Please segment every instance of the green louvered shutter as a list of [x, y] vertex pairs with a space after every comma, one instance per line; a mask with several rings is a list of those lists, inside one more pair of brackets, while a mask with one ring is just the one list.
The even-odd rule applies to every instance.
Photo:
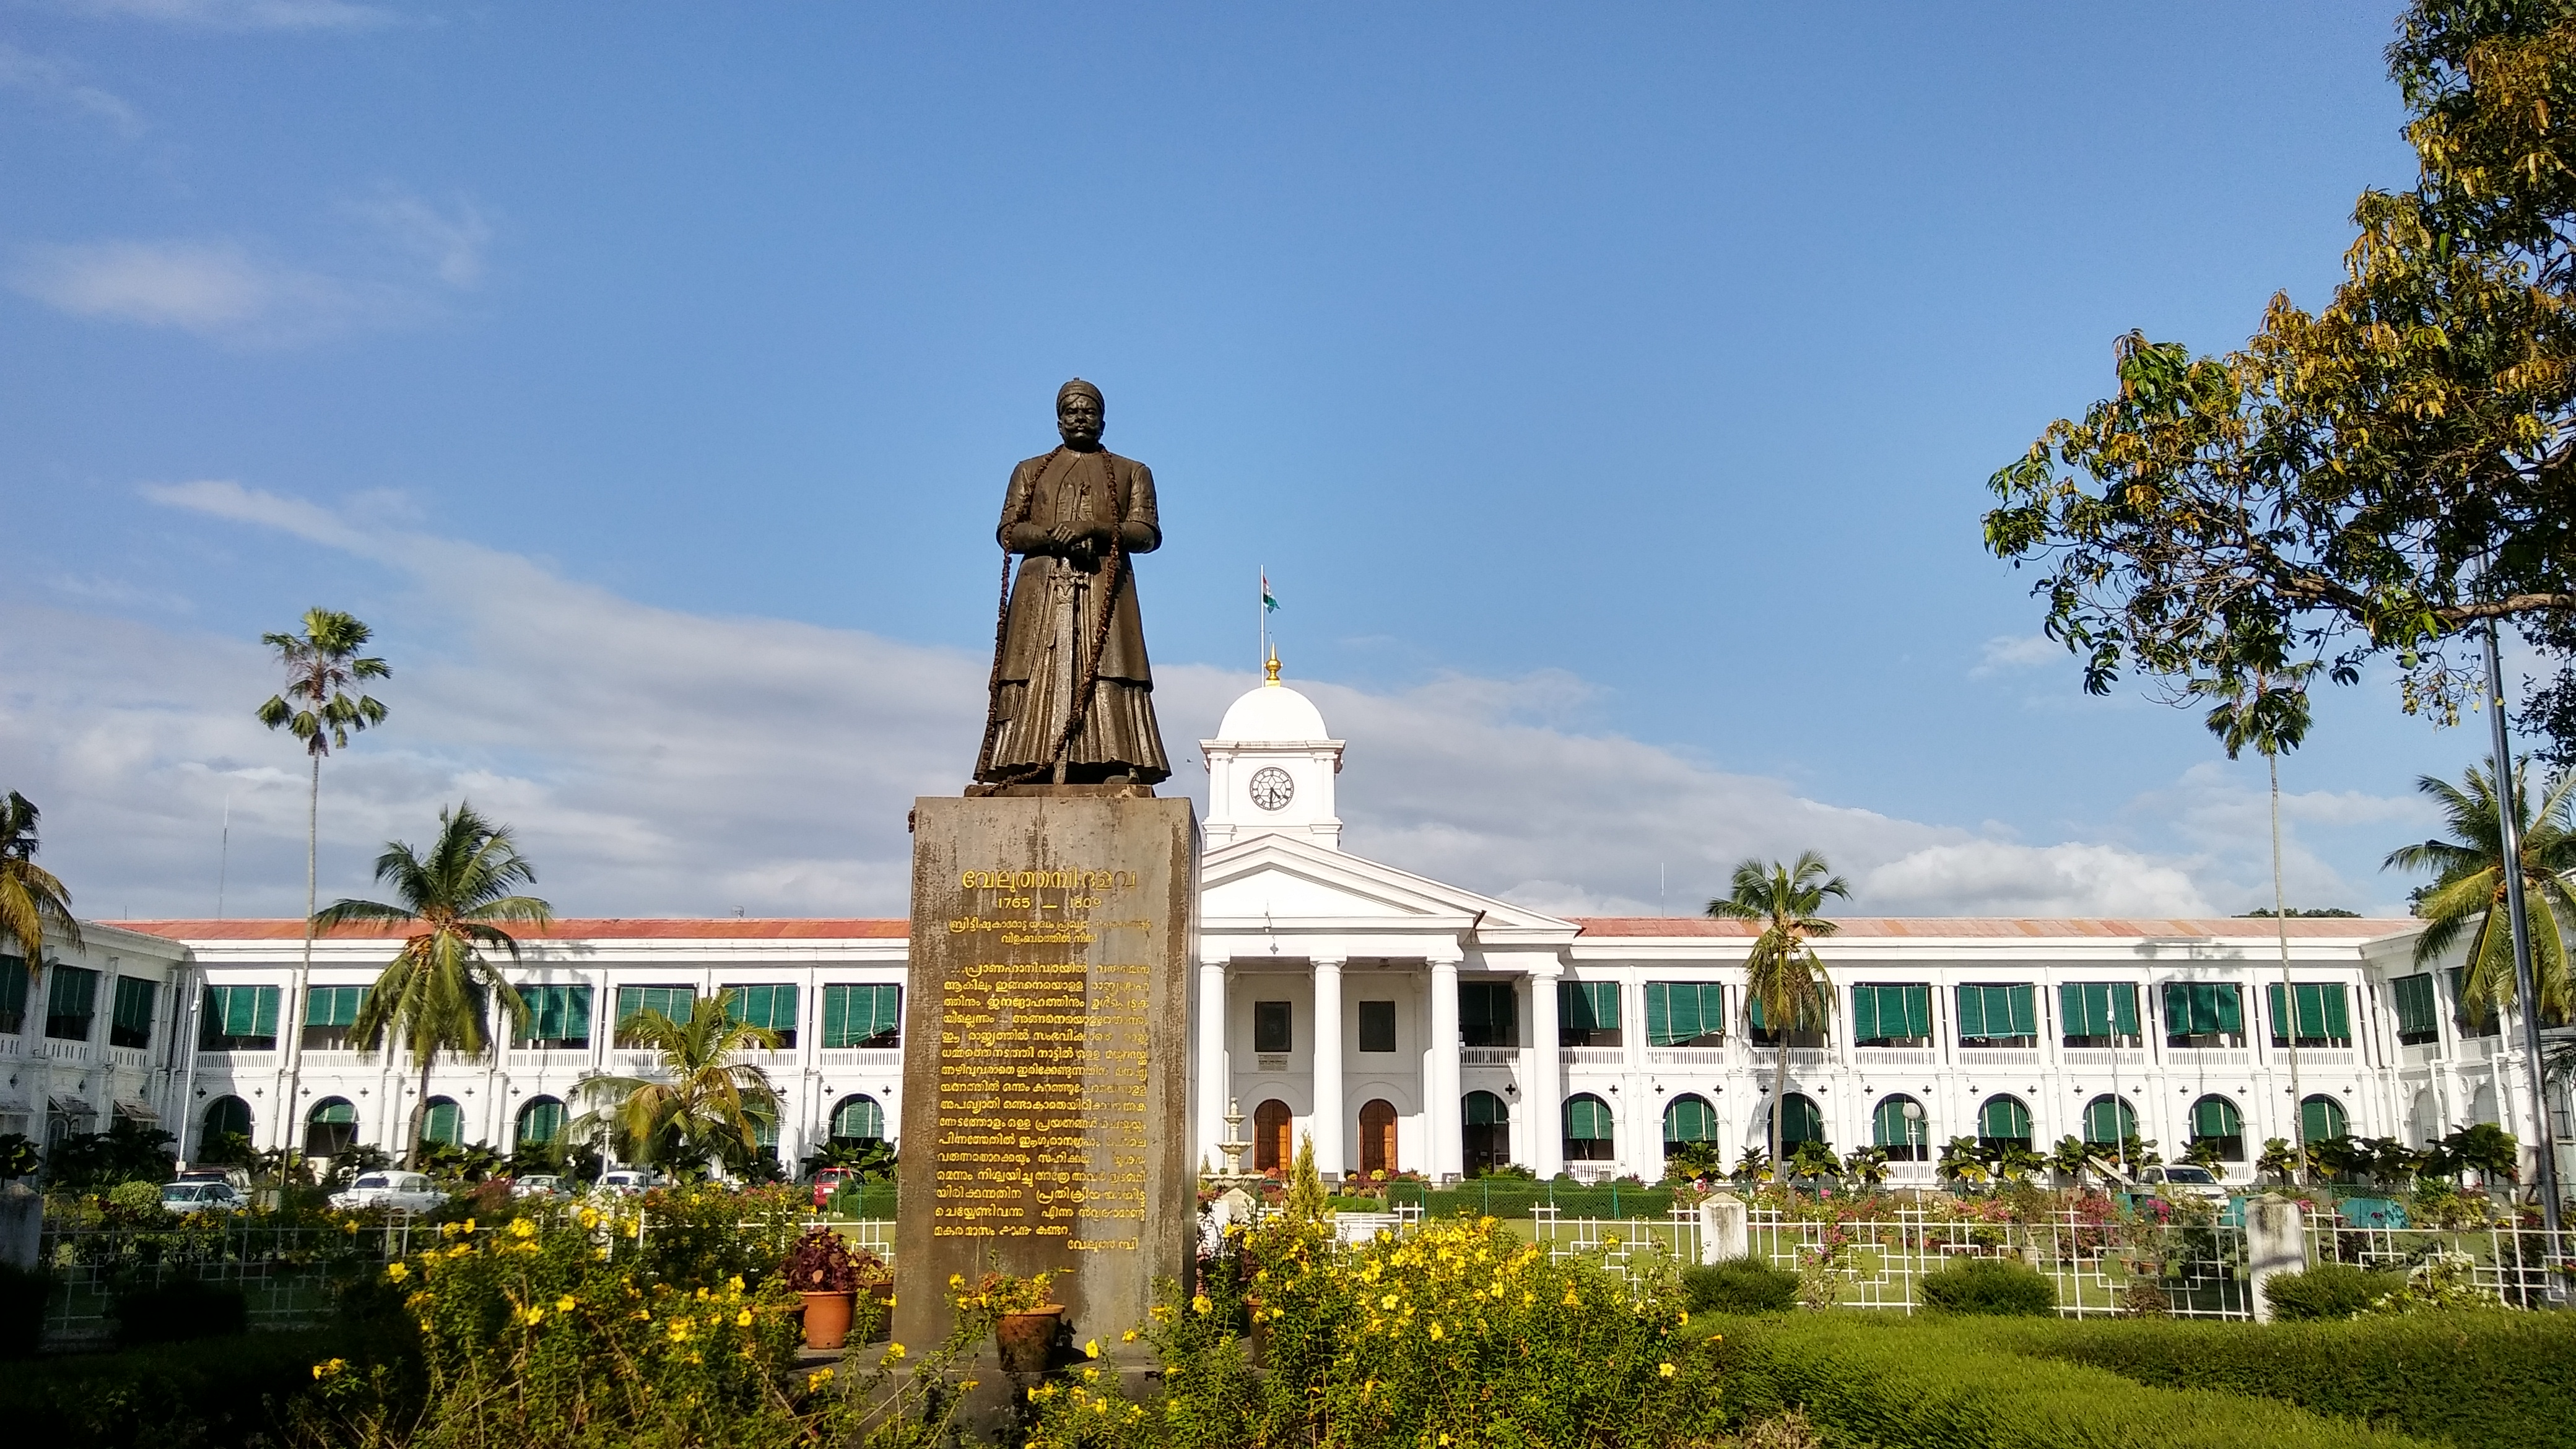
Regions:
[[1882, 1033], [1879, 1027], [1879, 997], [1882, 988], [1864, 985], [1852, 987], [1852, 1027], [1853, 1039], [1856, 1043], [1876, 1040], [1893, 1033]]

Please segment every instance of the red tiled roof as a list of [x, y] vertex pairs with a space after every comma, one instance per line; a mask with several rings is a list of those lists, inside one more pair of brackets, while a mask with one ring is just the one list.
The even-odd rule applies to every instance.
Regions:
[[[2275, 935], [2276, 923], [2266, 918], [2217, 919], [1916, 917], [1912, 918], [1835, 918], [1842, 938], [1998, 938], [2235, 937]], [[1699, 917], [1574, 917], [1581, 936], [1597, 938], [1750, 938], [1760, 934], [1760, 923]], [[2375, 939], [2416, 929], [2423, 923], [2415, 919], [2293, 918], [2286, 923], [2289, 936], [2312, 939]]]
[[[545, 927], [507, 926], [510, 935], [522, 939], [905, 939], [909, 933], [909, 921], [897, 918], [735, 918], [687, 919], [617, 918], [558, 918]], [[196, 919], [104, 922], [117, 928], [178, 940], [300, 940], [303, 923], [293, 918], [279, 919]], [[406, 934], [401, 928], [348, 927], [329, 934], [344, 939], [393, 938]]]

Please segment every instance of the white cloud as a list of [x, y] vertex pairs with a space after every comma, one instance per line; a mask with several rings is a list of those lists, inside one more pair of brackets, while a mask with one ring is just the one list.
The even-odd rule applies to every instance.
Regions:
[[[357, 892], [380, 841], [421, 838], [439, 806], [465, 796], [518, 827], [557, 909], [574, 914], [902, 914], [910, 864], [904, 814], [917, 794], [955, 792], [971, 767], [987, 663], [979, 657], [790, 621], [680, 614], [564, 578], [529, 559], [229, 483], [204, 481], [148, 489], [161, 505], [286, 535], [384, 565], [398, 594], [372, 614], [396, 673], [378, 689], [393, 717], [325, 766], [324, 897]], [[1807, 799], [1781, 779], [1724, 772], [1668, 748], [1560, 723], [1589, 693], [1582, 680], [1550, 672], [1515, 680], [1452, 677], [1394, 694], [1300, 682], [1351, 747], [1338, 791], [1349, 849], [1428, 875], [1568, 914], [1695, 914], [1740, 857], [1822, 849], [1856, 884], [1855, 914], [2175, 914], [2207, 911], [2206, 863], [2091, 842], [2037, 846]], [[94, 911], [200, 914], [213, 909], [219, 824], [228, 798], [234, 815], [228, 904], [236, 914], [300, 909], [303, 758], [249, 715], [277, 683], [255, 644], [72, 611], [14, 607], [0, 624], [0, 760], [47, 812], [48, 858]], [[1157, 707], [1180, 760], [1252, 676], [1183, 664], [1160, 670]], [[1202, 788], [1204, 775], [1185, 767], [1176, 788]]]
[[1989, 678], [2006, 672], [2037, 667], [2072, 657], [2064, 645], [2043, 635], [1999, 636], [1988, 639], [1981, 648], [1980, 662], [1970, 670], [1970, 678]]
[[235, 240], [112, 240], [24, 247], [6, 277], [12, 290], [74, 316], [185, 331], [233, 345], [258, 348], [299, 346], [355, 332], [422, 325], [445, 315], [447, 299], [481, 282], [492, 229], [471, 202], [461, 199], [443, 208], [392, 188], [350, 210], [370, 225], [374, 240], [328, 271], [284, 262]]
[[141, 134], [144, 128], [140, 115], [121, 97], [84, 81], [78, 68], [64, 61], [37, 56], [0, 41], [0, 90], [16, 91], [104, 122], [128, 138]]
[[136, 19], [205, 29], [299, 31], [349, 31], [370, 29], [393, 23], [397, 17], [390, 9], [338, 0], [71, 0], [74, 9], [98, 18]]

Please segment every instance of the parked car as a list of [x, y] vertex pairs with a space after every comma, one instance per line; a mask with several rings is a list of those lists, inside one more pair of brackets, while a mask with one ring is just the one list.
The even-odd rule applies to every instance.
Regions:
[[227, 1181], [191, 1181], [183, 1179], [165, 1184], [161, 1191], [161, 1205], [165, 1211], [182, 1215], [216, 1212], [246, 1211], [249, 1205], [247, 1197]]
[[561, 1177], [547, 1174], [534, 1174], [513, 1179], [510, 1186], [510, 1193], [513, 1198], [558, 1197], [567, 1195], [568, 1190]]
[[426, 1212], [443, 1205], [449, 1196], [422, 1173], [385, 1171], [366, 1173], [358, 1177], [348, 1190], [333, 1195], [328, 1202], [333, 1209], [354, 1210], [377, 1207], [408, 1212]]
[[2141, 1170], [2139, 1181], [2142, 1188], [2222, 1202], [2227, 1200], [2228, 1192], [2208, 1168], [2187, 1164], [2149, 1166]]
[[859, 1180], [856, 1170], [848, 1167], [825, 1167], [816, 1172], [813, 1179], [812, 1204], [817, 1209], [824, 1208], [833, 1194], [845, 1186], [853, 1184]]
[[594, 1192], [622, 1196], [639, 1195], [655, 1184], [653, 1172], [642, 1169], [613, 1169], [602, 1173], [593, 1188]]
[[226, 1183], [238, 1193], [247, 1194], [252, 1187], [248, 1169], [238, 1166], [200, 1166], [177, 1170], [172, 1179], [172, 1183]]

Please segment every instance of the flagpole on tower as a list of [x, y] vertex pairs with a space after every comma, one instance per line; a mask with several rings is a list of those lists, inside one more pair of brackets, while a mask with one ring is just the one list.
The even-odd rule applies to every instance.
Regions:
[[1259, 613], [1261, 626], [1262, 664], [1269, 682], [1277, 683], [1278, 671], [1275, 643], [1268, 632], [1268, 615], [1280, 607], [1268, 584], [1265, 565], [1260, 573], [1260, 588]]

